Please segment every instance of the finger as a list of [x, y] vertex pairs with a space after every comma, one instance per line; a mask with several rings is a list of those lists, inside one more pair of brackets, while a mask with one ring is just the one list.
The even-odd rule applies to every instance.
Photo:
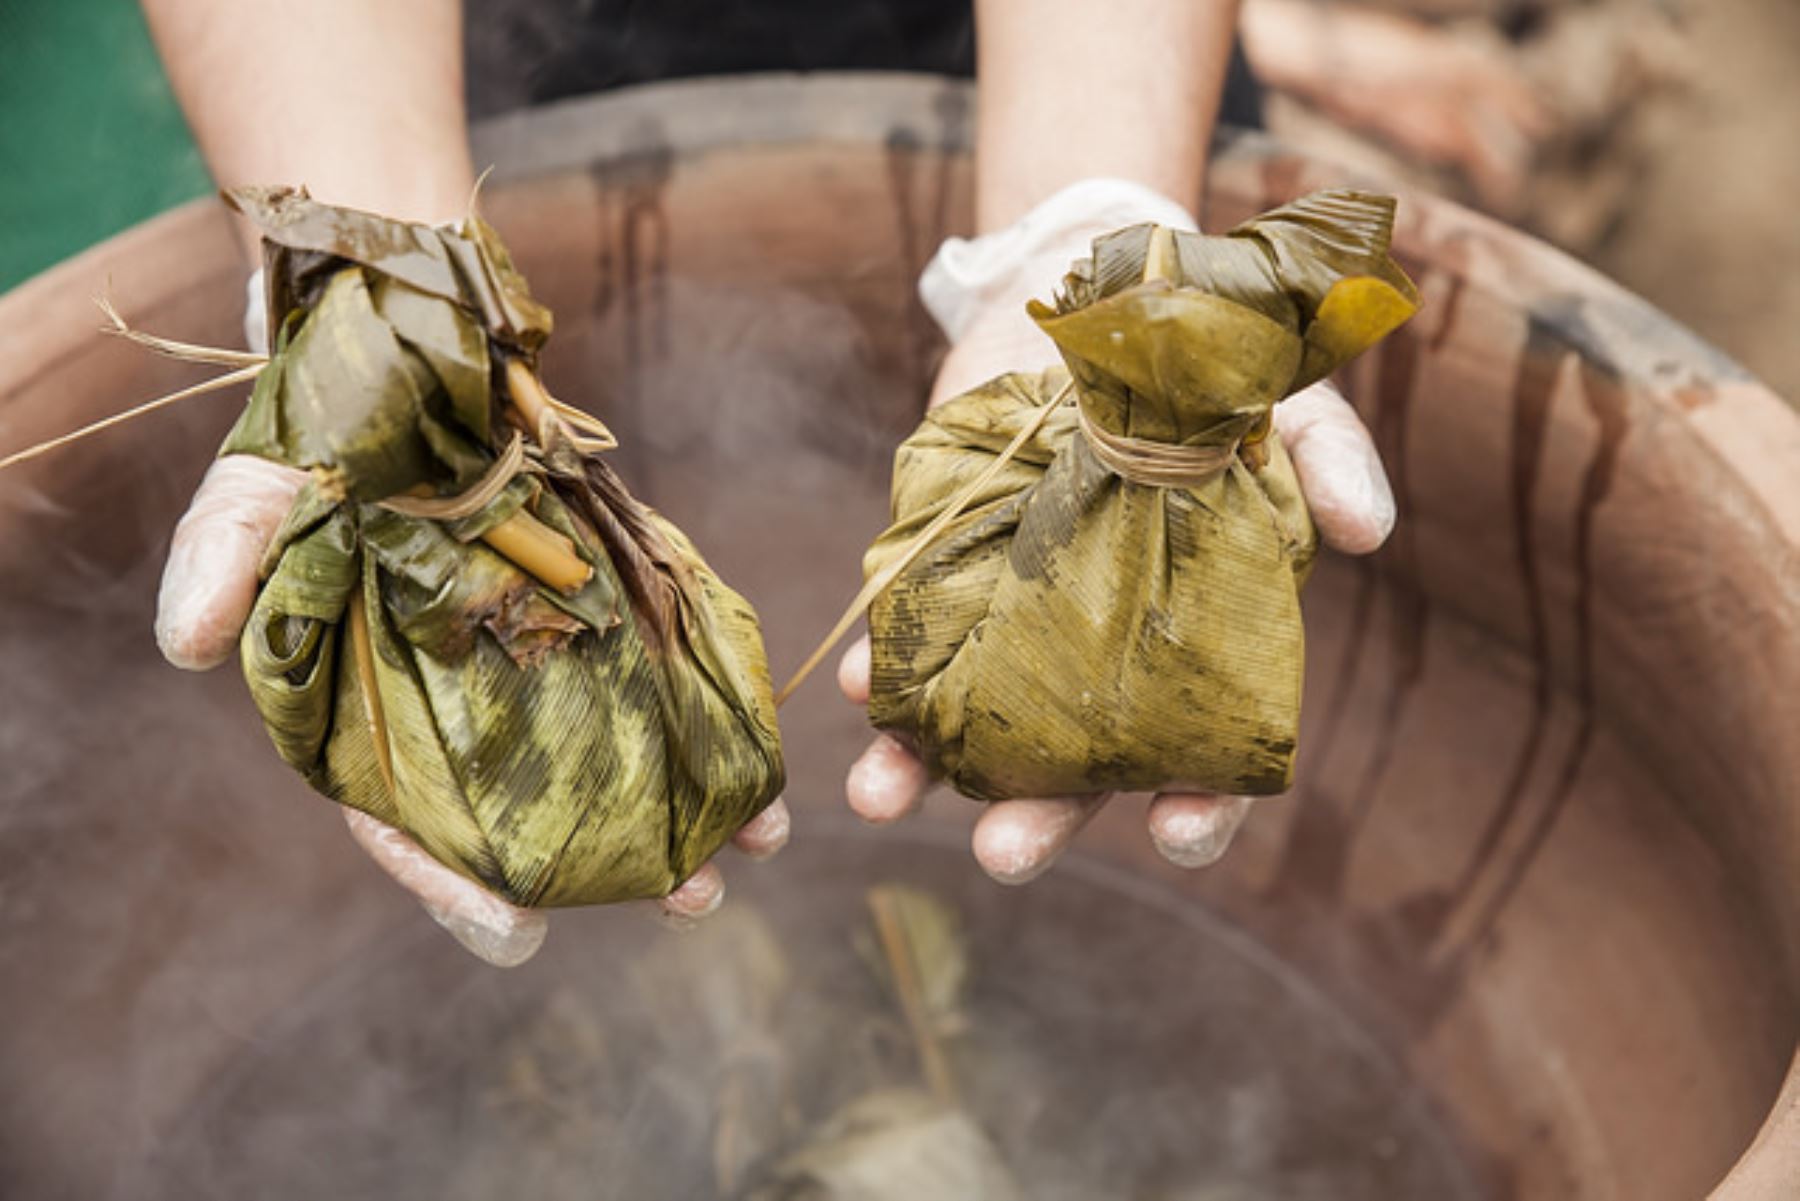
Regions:
[[518, 966], [538, 952], [547, 934], [548, 924], [544, 913], [515, 906], [435, 860], [406, 834], [366, 814], [346, 808], [344, 816], [356, 841], [393, 879], [418, 899], [425, 911], [470, 952], [491, 965], [504, 968]]
[[837, 676], [840, 689], [850, 702], [857, 705], [868, 705], [871, 691], [871, 644], [868, 636], [864, 635], [851, 644], [840, 659]]
[[759, 860], [771, 857], [785, 846], [791, 834], [791, 815], [783, 799], [777, 798], [742, 826], [732, 839], [733, 845], [748, 857]]
[[1317, 383], [1275, 406], [1273, 422], [1293, 460], [1301, 488], [1323, 541], [1334, 549], [1351, 554], [1369, 553], [1378, 548], [1392, 530], [1396, 515], [1394, 496], [1372, 439], [1353, 408], [1329, 383]]
[[1155, 848], [1165, 859], [1179, 867], [1196, 868], [1212, 865], [1223, 856], [1248, 814], [1251, 802], [1249, 798], [1203, 794], [1164, 793], [1153, 798], [1148, 811], [1148, 827]]
[[977, 821], [972, 836], [972, 848], [978, 863], [993, 879], [1004, 884], [1022, 884], [1040, 875], [1050, 867], [1107, 799], [1110, 793], [1082, 797], [1007, 800], [991, 803]]
[[250, 456], [232, 455], [212, 464], [174, 533], [159, 592], [155, 629], [158, 645], [168, 662], [191, 671], [216, 666], [231, 654], [255, 598], [259, 562], [307, 477], [306, 473]]
[[661, 912], [676, 923], [683, 925], [695, 922], [717, 910], [724, 900], [725, 886], [723, 877], [716, 865], [709, 861], [672, 892], [657, 903]]
[[928, 772], [920, 760], [891, 737], [879, 735], [851, 769], [846, 782], [847, 799], [852, 810], [866, 821], [879, 824], [894, 822], [908, 815], [918, 807], [930, 783]]

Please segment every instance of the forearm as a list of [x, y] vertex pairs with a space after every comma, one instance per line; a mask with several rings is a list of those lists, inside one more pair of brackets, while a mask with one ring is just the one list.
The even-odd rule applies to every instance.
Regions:
[[1118, 177], [1142, 184], [1196, 208], [1231, 48], [1237, 0], [977, 0], [979, 111], [977, 127], [976, 202], [978, 232], [1001, 229], [1065, 185], [1093, 176]]
[[422, 221], [446, 220], [462, 215], [472, 183], [463, 99], [460, 5], [454, 0], [311, 0], [301, 6], [268, 0], [144, 0], [144, 9], [179, 99], [217, 182], [223, 187], [261, 183], [304, 184], [320, 199]]

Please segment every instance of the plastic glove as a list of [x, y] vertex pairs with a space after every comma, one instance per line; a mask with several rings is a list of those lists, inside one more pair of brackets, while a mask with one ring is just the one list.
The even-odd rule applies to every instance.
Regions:
[[[921, 298], [953, 342], [930, 395], [932, 407], [1005, 372], [1040, 370], [1061, 361], [1055, 347], [1024, 314], [1026, 300], [1046, 294], [1074, 260], [1087, 254], [1092, 237], [1144, 220], [1194, 230], [1194, 219], [1167, 197], [1121, 180], [1088, 180], [1057, 193], [1010, 229], [970, 242], [953, 239], [940, 250], [920, 282]], [[1383, 543], [1395, 523], [1395, 502], [1373, 442], [1354, 410], [1333, 387], [1322, 382], [1284, 401], [1274, 409], [1274, 425], [1285, 441], [1323, 542], [1352, 555], [1371, 552]], [[1007, 800], [988, 804], [973, 828], [972, 849], [981, 868], [1001, 883], [1024, 883], [1047, 869], [1109, 797], [1094, 796]], [[1251, 808], [1250, 798], [1171, 792], [1154, 796], [1146, 813], [1150, 837], [1163, 858], [1181, 867], [1207, 866], [1222, 857]], [[853, 766], [845, 783], [849, 805], [865, 821], [894, 822], [916, 810], [931, 782], [924, 765], [897, 741], [882, 734]], [[866, 637], [851, 646], [839, 663], [839, 684], [849, 701], [865, 706], [869, 696], [870, 648]]]
[[[169, 663], [187, 670], [208, 670], [231, 658], [256, 597], [260, 561], [308, 474], [251, 456], [226, 456], [212, 464], [174, 533], [159, 592], [155, 631], [159, 647]], [[362, 813], [345, 811], [353, 836], [378, 864], [419, 900], [429, 914], [473, 954], [498, 967], [517, 966], [533, 956], [548, 932], [545, 913], [515, 906], [437, 862], [404, 833]], [[656, 905], [677, 924], [695, 920], [715, 910], [724, 898], [724, 880], [716, 865], [708, 863]], [[735, 834], [732, 845], [753, 858], [767, 858], [786, 844], [791, 819], [783, 801], [777, 800]], [[264, 353], [261, 271], [251, 278], [245, 324], [248, 345]]]

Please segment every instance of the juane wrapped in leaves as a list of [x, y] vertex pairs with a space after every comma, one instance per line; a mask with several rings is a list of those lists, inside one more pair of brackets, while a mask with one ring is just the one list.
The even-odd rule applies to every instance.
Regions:
[[437, 859], [521, 906], [561, 906], [667, 895], [780, 792], [783, 768], [764, 653], [754, 610], [715, 577], [680, 530], [631, 497], [600, 454], [614, 443], [598, 422], [551, 399], [538, 381], [535, 362], [552, 326], [492, 230], [473, 215], [459, 228], [419, 226], [320, 204], [290, 189], [237, 189], [227, 199], [261, 228], [273, 357], [223, 448], [312, 470], [263, 564], [261, 588], [240, 645], [244, 675], [277, 749], [320, 793], [402, 829]]
[[1274, 406], [1370, 347], [1416, 312], [1419, 294], [1389, 255], [1394, 201], [1356, 192], [1325, 192], [1273, 211], [1216, 238], [1141, 224], [1100, 238], [1064, 279], [1054, 307], [1033, 301], [1028, 312], [1058, 347], [1067, 369], [1003, 375], [933, 410], [895, 456], [892, 524], [865, 556], [871, 579], [912, 552], [921, 534], [1021, 440], [1011, 455], [871, 604], [872, 722], [915, 746], [932, 772], [978, 800], [1175, 788], [1263, 796], [1288, 788], [1297, 745], [1304, 654], [1299, 592], [1316, 551], [1316, 534], [1289, 458], [1270, 422]]

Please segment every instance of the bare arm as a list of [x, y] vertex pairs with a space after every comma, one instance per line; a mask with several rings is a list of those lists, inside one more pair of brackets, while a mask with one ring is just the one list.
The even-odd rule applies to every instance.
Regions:
[[979, 114], [977, 132], [976, 195], [978, 232], [1001, 229], [1060, 188], [1090, 176], [1120, 177], [1152, 188], [1190, 207], [1197, 207], [1205, 163], [1225, 77], [1237, 14], [1237, 0], [977, 0]]
[[[259, 183], [305, 184], [320, 199], [422, 221], [444, 221], [462, 215], [472, 183], [463, 98], [461, 10], [458, 0], [308, 0], [304, 5], [268, 0], [143, 0], [143, 6], [175, 90], [216, 180], [222, 186]], [[257, 241], [244, 227], [247, 246]]]

